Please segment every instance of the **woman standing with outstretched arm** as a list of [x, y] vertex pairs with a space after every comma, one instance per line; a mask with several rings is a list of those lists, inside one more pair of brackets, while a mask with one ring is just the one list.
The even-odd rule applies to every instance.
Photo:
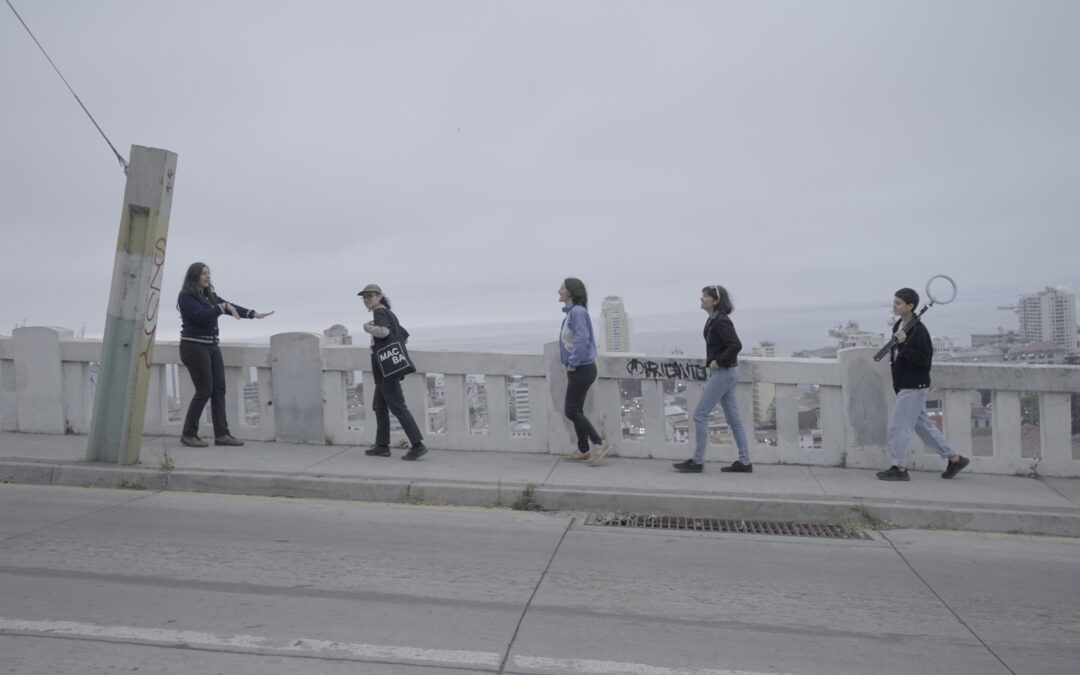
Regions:
[[738, 449], [739, 458], [730, 465], [721, 468], [721, 472], [752, 472], [753, 468], [749, 456], [747, 440], [736, 403], [736, 386], [738, 379], [737, 356], [742, 346], [729, 315], [733, 312], [734, 308], [726, 289], [718, 284], [702, 288], [700, 306], [708, 315], [704, 330], [706, 346], [706, 362], [709, 373], [702, 396], [694, 413], [695, 433], [695, 453], [692, 459], [673, 465], [677, 471], [687, 473], [700, 473], [703, 469], [704, 456], [708, 442], [708, 424], [710, 415], [718, 403], [722, 406], [725, 418], [731, 430]]
[[565, 402], [565, 415], [573, 423], [577, 437], [578, 452], [562, 456], [565, 461], [585, 461], [592, 466], [597, 463], [608, 453], [609, 443], [603, 440], [584, 414], [584, 403], [589, 389], [597, 377], [596, 358], [597, 352], [591, 319], [587, 310], [587, 293], [584, 283], [576, 278], [566, 278], [558, 291], [565, 315], [560, 334], [559, 344], [561, 361], [566, 368], [568, 381]]
[[207, 447], [208, 443], [198, 437], [198, 421], [208, 400], [211, 404], [211, 414], [216, 446], [240, 446], [244, 443], [232, 436], [227, 422], [225, 400], [226, 387], [223, 362], [218, 344], [219, 340], [218, 317], [227, 313], [237, 319], [262, 319], [275, 312], [260, 313], [225, 301], [215, 293], [211, 280], [209, 266], [196, 261], [188, 268], [177, 304], [182, 322], [179, 350], [181, 361], [188, 371], [195, 387], [195, 394], [190, 403], [182, 429], [181, 444], [191, 447]]

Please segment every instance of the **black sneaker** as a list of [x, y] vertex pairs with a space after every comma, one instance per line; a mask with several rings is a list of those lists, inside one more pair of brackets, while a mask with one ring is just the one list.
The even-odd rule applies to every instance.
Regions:
[[888, 481], [909, 481], [910, 477], [906, 470], [902, 470], [898, 467], [894, 465], [888, 469], [877, 473], [876, 475], [878, 479]]
[[208, 443], [204, 440], [196, 436], [185, 436], [181, 435], [180, 440], [181, 444], [190, 447], [208, 447]]
[[691, 459], [673, 465], [676, 471], [683, 473], [701, 473], [703, 470], [703, 464], [695, 462]]
[[215, 445], [220, 446], [243, 446], [244, 442], [230, 435], [226, 435], [215, 438]]
[[412, 446], [410, 450], [400, 458], [403, 460], [408, 461], [413, 461], [417, 460], [425, 454], [427, 453], [427, 449], [422, 443], [418, 443]]
[[753, 472], [753, 467], [752, 463], [745, 464], [738, 460], [736, 460], [731, 465], [722, 467], [720, 472], [740, 472], [749, 473]]
[[391, 451], [389, 447], [385, 445], [377, 445], [365, 451], [365, 455], [370, 456], [388, 457], [391, 456]]
[[959, 456], [959, 459], [955, 462], [950, 461], [947, 465], [947, 469], [941, 474], [941, 478], [946, 479], [951, 479], [955, 477], [957, 473], [969, 465], [970, 461], [969, 459], [963, 456]]

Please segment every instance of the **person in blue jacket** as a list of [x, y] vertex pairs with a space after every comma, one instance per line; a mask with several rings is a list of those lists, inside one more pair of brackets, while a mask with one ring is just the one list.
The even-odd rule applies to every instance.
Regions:
[[195, 394], [190, 403], [182, 429], [181, 444], [192, 447], [207, 447], [208, 443], [198, 436], [198, 421], [208, 400], [211, 404], [211, 414], [216, 446], [240, 446], [244, 443], [232, 436], [227, 422], [225, 400], [226, 386], [223, 361], [218, 344], [219, 340], [218, 318], [226, 313], [237, 319], [263, 319], [274, 312], [261, 313], [228, 302], [217, 295], [211, 282], [209, 266], [197, 261], [188, 268], [177, 303], [182, 322], [179, 350], [181, 362], [188, 370], [195, 388]]
[[559, 345], [561, 362], [566, 367], [568, 380], [565, 401], [565, 415], [573, 423], [577, 437], [578, 452], [564, 455], [563, 459], [569, 461], [585, 461], [593, 466], [608, 453], [609, 443], [600, 436], [584, 414], [584, 405], [588, 391], [597, 377], [597, 368], [595, 363], [597, 352], [592, 322], [587, 309], [587, 293], [584, 283], [576, 278], [566, 278], [558, 291], [565, 315], [560, 333]]

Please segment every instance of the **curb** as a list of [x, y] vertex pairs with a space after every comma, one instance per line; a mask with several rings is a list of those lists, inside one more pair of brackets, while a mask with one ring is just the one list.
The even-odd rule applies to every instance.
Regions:
[[[867, 529], [905, 528], [960, 530], [984, 532], [1080, 537], [1080, 515], [1077, 511], [965, 504], [944, 508], [933, 504], [841, 498], [830, 500], [763, 495], [759, 497], [643, 492], [600, 489], [589, 490], [555, 487], [535, 487], [534, 498], [546, 510], [651, 513], [736, 519], [841, 523], [854, 520], [862, 521]], [[0, 461], [0, 483], [87, 487], [376, 502], [430, 504], [481, 507], [509, 507], [527, 485], [523, 484], [478, 482], [469, 483], [311, 475], [183, 470], [163, 471], [88, 464], [21, 461]]]

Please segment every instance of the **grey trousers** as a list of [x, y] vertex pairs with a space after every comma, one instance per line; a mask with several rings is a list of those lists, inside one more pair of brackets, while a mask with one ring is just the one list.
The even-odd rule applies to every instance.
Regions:
[[722, 408], [738, 449], [739, 461], [745, 464], [750, 463], [747, 439], [737, 406], [736, 395], [736, 387], [739, 373], [737, 367], [709, 370], [709, 375], [701, 398], [693, 415], [695, 426], [695, 452], [692, 460], [698, 463], [703, 463], [708, 441], [708, 426], [709, 416], [719, 402]]
[[906, 468], [908, 460], [908, 443], [910, 435], [913, 430], [926, 445], [945, 458], [957, 455], [948, 442], [931, 420], [925, 409], [925, 405], [928, 389], [901, 389], [897, 395], [896, 404], [889, 422], [887, 433], [887, 444], [892, 465]]

